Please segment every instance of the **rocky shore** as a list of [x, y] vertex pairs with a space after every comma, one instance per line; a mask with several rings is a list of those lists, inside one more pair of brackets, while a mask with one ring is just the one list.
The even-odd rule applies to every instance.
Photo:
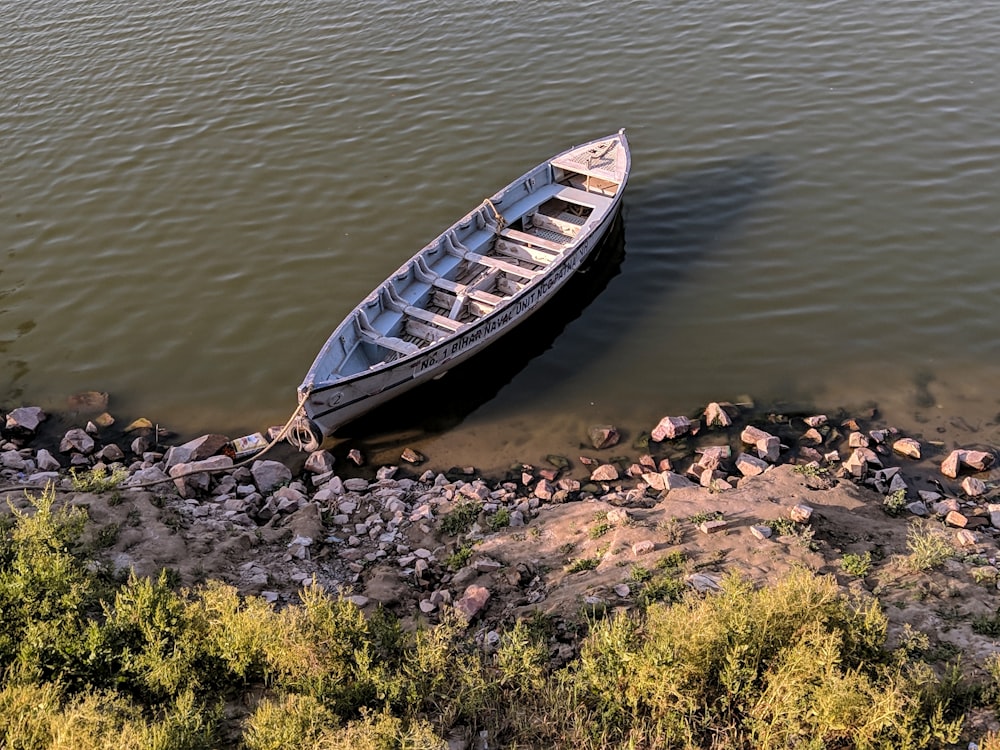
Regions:
[[[553, 660], [570, 658], [581, 618], [596, 610], [628, 609], [668, 595], [656, 574], [674, 570], [676, 586], [708, 591], [734, 571], [760, 584], [778, 580], [796, 565], [837, 577], [843, 586], [877, 595], [899, 639], [920, 631], [943, 661], [960, 655], [964, 668], [975, 671], [997, 650], [1000, 513], [994, 448], [920, 440], [879, 422], [878, 414], [804, 415], [761, 414], [732, 404], [714, 403], [695, 415], [665, 416], [627, 447], [613, 426], [594, 426], [578, 456], [549, 456], [512, 467], [504, 476], [479, 476], [474, 467], [443, 469], [409, 448], [394, 466], [367, 467], [356, 449], [340, 466], [326, 449], [305, 456], [282, 444], [264, 456], [240, 460], [229, 437], [214, 434], [175, 444], [144, 419], [114, 433], [103, 393], [78, 396], [94, 413], [43, 446], [44, 411], [28, 406], [0, 412], [0, 492], [14, 507], [29, 507], [29, 496], [51, 483], [64, 501], [87, 508], [91, 522], [87, 537], [113, 573], [151, 575], [167, 568], [178, 583], [189, 586], [214, 578], [279, 604], [296, 601], [299, 587], [313, 580], [348, 597], [366, 611], [386, 606], [412, 628], [455, 607], [486, 643], [504, 623], [540, 612], [556, 623], [550, 643]], [[940, 555], [923, 565], [915, 556], [934, 544]]]

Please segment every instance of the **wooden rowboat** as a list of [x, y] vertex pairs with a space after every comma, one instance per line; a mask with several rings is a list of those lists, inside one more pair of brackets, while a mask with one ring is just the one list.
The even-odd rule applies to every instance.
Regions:
[[532, 169], [489, 198], [425, 246], [358, 304], [329, 336], [297, 391], [305, 423], [301, 419], [292, 442], [310, 450], [337, 428], [427, 380], [439, 377], [527, 319], [562, 287], [593, 251], [617, 214], [630, 171], [630, 154], [624, 130], [562, 152]]

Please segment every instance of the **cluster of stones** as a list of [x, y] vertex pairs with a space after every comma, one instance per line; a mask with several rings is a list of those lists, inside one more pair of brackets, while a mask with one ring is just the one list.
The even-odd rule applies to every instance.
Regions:
[[[986, 471], [995, 460], [991, 452], [957, 449], [941, 464], [942, 475], [953, 480], [965, 471], [960, 493], [912, 491], [900, 468], [887, 465], [891, 459], [920, 460], [923, 445], [893, 429], [863, 430], [851, 419], [834, 426], [822, 414], [806, 418], [735, 427], [742, 409], [727, 403], [711, 403], [699, 417], [665, 416], [652, 428], [639, 459], [599, 460], [585, 455], [578, 458], [590, 475], [582, 481], [569, 475], [571, 463], [566, 457], [548, 456], [546, 467], [520, 466], [502, 482], [487, 484], [469, 469], [463, 479], [427, 471], [415, 478], [398, 475], [398, 467], [379, 468], [372, 479], [338, 477], [331, 454], [322, 450], [310, 454], [298, 478], [281, 462], [266, 459], [239, 466], [226, 452], [229, 442], [224, 436], [210, 435], [157, 451], [148, 421], [136, 424], [125, 447], [100, 440], [102, 425], [96, 420], [66, 432], [59, 444], [60, 459], [48, 450], [27, 448], [45, 414], [36, 407], [24, 407], [7, 413], [0, 452], [0, 476], [9, 484], [73, 486], [64, 470], [75, 467], [125, 471], [124, 489], [170, 491], [168, 500], [184, 520], [219, 536], [262, 536], [279, 544], [281, 554], [244, 564], [233, 575], [242, 590], [279, 598], [268, 586], [283, 578], [300, 585], [313, 580], [349, 594], [376, 570], [410, 586], [425, 616], [452, 606], [471, 620], [489, 604], [496, 575], [507, 585], [526, 590], [539, 582], [531, 569], [504, 570], [500, 562], [477, 555], [455, 571], [454, 553], [464, 544], [490, 533], [489, 519], [502, 512], [506, 525], [517, 527], [529, 524], [543, 504], [595, 499], [617, 506], [649, 506], [662, 500], [673, 489], [699, 486], [722, 493], [782, 463], [805, 464], [872, 487], [889, 496], [900, 491], [913, 515], [935, 515], [972, 536], [974, 529], [1000, 529], [1000, 504], [982, 504], [993, 492], [987, 482], [967, 474]], [[469, 531], [453, 539], [443, 539], [440, 522], [459, 505], [474, 504], [479, 518]], [[622, 436], [612, 425], [591, 428], [590, 443], [596, 452], [615, 447]], [[791, 509], [791, 521], [808, 524], [813, 510], [802, 504]], [[707, 534], [727, 529], [725, 519], [709, 519], [699, 526]], [[400, 460], [418, 465], [425, 457], [407, 448]], [[750, 532], [762, 539], [772, 534], [768, 525], [755, 525]], [[359, 607], [369, 603], [363, 595], [353, 596]], [[350, 458], [359, 465], [363, 458], [354, 450]]]

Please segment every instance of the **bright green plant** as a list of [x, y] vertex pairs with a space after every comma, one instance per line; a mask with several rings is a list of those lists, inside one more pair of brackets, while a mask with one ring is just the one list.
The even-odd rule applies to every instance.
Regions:
[[883, 501], [883, 507], [890, 516], [899, 516], [905, 509], [907, 504], [906, 499], [906, 489], [900, 489], [887, 494]]
[[864, 554], [848, 553], [844, 554], [839, 566], [848, 574], [858, 577], [866, 577], [872, 568], [872, 557], [870, 552], [866, 551]]

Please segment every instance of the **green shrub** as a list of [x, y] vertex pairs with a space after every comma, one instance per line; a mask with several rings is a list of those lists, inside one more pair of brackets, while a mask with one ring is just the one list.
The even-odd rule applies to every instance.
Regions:
[[440, 527], [443, 533], [454, 536], [469, 531], [475, 522], [482, 507], [478, 503], [468, 502], [463, 502], [456, 505], [451, 512], [442, 517]]
[[907, 534], [907, 547], [911, 552], [903, 559], [907, 567], [914, 571], [921, 572], [939, 567], [954, 554], [954, 549], [940, 528], [926, 522], [916, 522], [911, 525]]
[[863, 554], [845, 553], [840, 563], [840, 567], [848, 574], [858, 577], [866, 577], [872, 568], [872, 560], [871, 553], [867, 551]]
[[490, 531], [497, 531], [510, 525], [511, 516], [510, 511], [506, 508], [501, 508], [487, 518], [487, 525]]

